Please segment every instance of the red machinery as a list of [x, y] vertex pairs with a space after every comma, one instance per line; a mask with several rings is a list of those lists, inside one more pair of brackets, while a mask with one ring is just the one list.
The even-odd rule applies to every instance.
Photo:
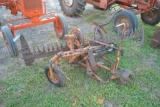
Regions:
[[[17, 39], [12, 39], [17, 37], [14, 35], [14, 31], [35, 26], [44, 24], [52, 22], [54, 23], [54, 26], [57, 37], [61, 39], [68, 31], [68, 27], [67, 24], [64, 19], [61, 15], [58, 15], [54, 12], [52, 12], [46, 13], [46, 2], [44, 2], [41, 0], [0, 0], [0, 6], [4, 6], [11, 11], [11, 14], [16, 15], [17, 15], [18, 12], [22, 12], [22, 13], [24, 17], [19, 19], [11, 20], [6, 21], [8, 22], [9, 28], [8, 26], [4, 26], [1, 28], [5, 42], [9, 50], [13, 56], [16, 56], [18, 54], [16, 45], [15, 44], [15, 40]], [[16, 25], [14, 25], [11, 23], [17, 21], [22, 20], [26, 20], [24, 19], [28, 19], [31, 21], [27, 23], [23, 23]], [[53, 16], [54, 17], [41, 18], [39, 17], [48, 14], [52, 14]]]
[[[69, 47], [69, 51], [61, 51], [52, 57], [49, 62], [49, 66], [44, 67], [45, 73], [49, 82], [56, 86], [61, 87], [65, 85], [67, 78], [60, 65], [60, 61], [66, 59], [69, 64], [77, 64], [86, 67], [86, 72], [85, 70], [86, 75], [96, 80], [106, 84], [110, 81], [114, 79], [119, 79], [119, 83], [124, 84], [125, 84], [130, 81], [130, 80], [132, 76], [132, 71], [128, 69], [121, 68], [117, 67], [119, 66], [120, 59], [120, 55], [123, 55], [123, 51], [121, 48], [123, 41], [128, 39], [135, 38], [139, 37], [138, 42], [137, 42], [140, 46], [143, 41], [144, 35], [140, 33], [137, 36], [137, 33], [132, 33], [129, 37], [125, 36], [125, 32], [123, 32], [123, 36], [119, 38], [115, 38], [109, 39], [110, 38], [105, 39], [103, 34], [101, 33], [96, 33], [94, 34], [94, 38], [90, 38], [84, 37], [83, 33], [78, 29], [73, 29], [70, 34], [65, 35], [65, 39]], [[106, 81], [103, 77], [102, 79], [98, 73], [98, 68], [102, 68], [111, 73], [111, 75]], [[116, 57], [114, 62], [113, 63], [111, 62], [107, 59], [102, 56], [115, 51], [117, 51]], [[102, 30], [98, 24], [95, 28], [95, 31], [99, 31], [100, 29]], [[105, 61], [110, 63], [111, 67], [107, 67], [104, 62], [106, 62]], [[119, 46], [116, 46], [114, 42], [115, 42], [117, 41], [121, 42]], [[116, 26], [124, 26], [125, 29], [125, 24], [123, 23], [119, 25]], [[88, 43], [84, 45], [84, 40], [88, 41]]]
[[[93, 1], [89, 0], [86, 0], [87, 3], [92, 4], [95, 6], [99, 7], [100, 8], [106, 9], [107, 8], [111, 5], [116, 3], [120, 6], [124, 8], [129, 9], [129, 8], [134, 7], [134, 9], [136, 9], [142, 11], [148, 11], [152, 8], [153, 8], [157, 5], [158, 7], [159, 3], [159, 0], [91, 0]], [[133, 6], [133, 4], [135, 5], [137, 6]]]
[[[160, 5], [160, 1], [158, 0], [59, 0], [62, 10], [66, 15], [73, 16], [78, 16], [82, 14], [85, 9], [86, 2], [87, 3], [94, 5], [95, 8], [103, 9], [107, 9], [108, 8], [114, 4], [118, 4], [121, 7], [125, 9], [130, 9], [138, 11], [135, 13], [141, 13], [142, 19], [145, 23], [153, 25], [158, 23], [160, 20], [160, 13], [159, 9]], [[158, 20], [158, 21], [154, 23], [148, 22], [150, 18], [155, 19], [153, 20]], [[152, 14], [148, 14], [148, 12], [150, 13]], [[145, 17], [146, 19], [143, 18]], [[156, 17], [153, 17], [154, 16]]]
[[92, 4], [95, 8], [104, 9], [108, 9], [109, 7], [113, 8], [114, 7], [113, 4], [117, 4], [121, 7], [128, 10], [124, 10], [116, 13], [114, 19], [113, 17], [114, 22], [113, 26], [116, 32], [118, 33], [119, 31], [122, 32], [121, 27], [117, 28], [116, 27], [117, 24], [124, 23], [126, 24], [127, 28], [128, 31], [131, 32], [131, 30], [136, 30], [138, 27], [138, 20], [135, 14], [141, 14], [141, 18], [143, 22], [148, 23], [146, 24], [154, 25], [158, 23], [159, 23], [160, 19], [160, 11], [159, 6], [160, 8], [160, 4], [159, 0], [59, 0], [61, 8], [64, 13], [69, 16], [80, 16], [83, 12], [85, 9], [86, 2], [87, 3]]
[[154, 25], [158, 23], [159, 23], [160, 19], [160, 11], [159, 9], [160, 5], [160, 1], [158, 0], [94, 0], [93, 2], [89, 0], [86, 0], [86, 2], [92, 4], [97, 7], [100, 8], [106, 9], [113, 4], [117, 4], [121, 7], [125, 9], [128, 9], [134, 11], [134, 13], [139, 14], [141, 14], [141, 17], [142, 21], [150, 25]]

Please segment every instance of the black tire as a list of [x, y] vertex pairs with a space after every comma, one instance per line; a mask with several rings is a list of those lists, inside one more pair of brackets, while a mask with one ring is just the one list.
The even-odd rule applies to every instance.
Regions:
[[66, 14], [68, 16], [76, 16], [74, 17], [79, 16], [83, 13], [84, 9], [85, 11], [85, 7], [86, 3], [85, 0], [73, 0], [73, 4], [70, 6], [67, 5], [65, 1], [66, 0], [59, 0], [61, 8], [65, 15]]
[[[160, 9], [155, 9], [147, 12], [141, 13], [141, 18], [144, 23], [151, 25], [155, 25], [159, 23], [160, 19]], [[155, 16], [154, 17], [154, 15], [155, 15]]]
[[[122, 31], [123, 27], [116, 27], [116, 25], [122, 23], [126, 23], [127, 26], [126, 31], [126, 35], [128, 35], [132, 32], [131, 31], [136, 29], [136, 25], [134, 19], [134, 18], [129, 12], [125, 11], [121, 11], [117, 13], [116, 13], [113, 19], [113, 27], [117, 34], [119, 33], [120, 35], [123, 34], [123, 29]], [[123, 19], [125, 20], [120, 20]], [[128, 21], [128, 25], [127, 23]]]
[[[6, 21], [2, 19], [0, 19], [0, 27], [4, 26], [6, 23]], [[1, 30], [1, 29], [0, 28], [0, 30]]]
[[[68, 34], [68, 25], [63, 16], [61, 15], [57, 15], [56, 18], [57, 16], [59, 20], [58, 24], [59, 23], [61, 24], [56, 25], [57, 22], [55, 20], [54, 24], [54, 28], [56, 33], [56, 35], [59, 39], [63, 39], [64, 35]], [[61, 32], [61, 30], [62, 30], [62, 31]]]
[[3, 26], [2, 28], [1, 26], [1, 30], [3, 34], [3, 37], [5, 41], [6, 45], [8, 48], [9, 52], [11, 56], [17, 56], [18, 54], [18, 50], [16, 45], [14, 41], [13, 40], [13, 36], [11, 32], [11, 29], [7, 26]]
[[137, 15], [136, 17], [135, 13], [132, 12], [134, 11], [128, 10], [125, 9], [124, 11], [128, 12], [132, 17], [134, 21], [134, 25], [135, 25], [133, 30], [138, 29], [139, 25]]
[[55, 86], [61, 87], [65, 85], [66, 81], [66, 76], [63, 74], [64, 73], [55, 67], [51, 68], [55, 71], [54, 72], [58, 78], [59, 79], [56, 83], [53, 79], [50, 78], [52, 77], [49, 77], [49, 66], [47, 66], [44, 68], [45, 74], [49, 82]]

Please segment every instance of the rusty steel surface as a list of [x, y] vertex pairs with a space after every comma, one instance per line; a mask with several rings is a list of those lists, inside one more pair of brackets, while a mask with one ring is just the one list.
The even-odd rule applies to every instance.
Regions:
[[0, 0], [0, 6], [7, 6], [5, 7], [11, 10], [11, 14], [16, 15], [17, 15], [18, 11], [17, 12], [16, 6], [14, 0]]
[[[94, 40], [93, 40], [89, 38], [87, 38], [88, 40], [93, 41], [95, 42], [93, 43], [99, 43], [101, 44], [104, 45], [104, 43], [108, 43], [109, 45], [109, 43], [113, 43], [123, 40], [121, 39], [126, 40], [136, 38], [138, 38], [137, 45], [138, 46], [142, 45], [142, 44], [144, 40], [144, 29], [143, 25], [142, 27], [139, 31], [137, 28], [134, 32], [133, 29], [130, 34], [126, 35], [122, 38], [119, 34], [118, 32], [118, 37], [110, 38], [112, 37], [105, 37], [105, 35], [107, 31], [106, 30], [105, 32], [103, 27], [109, 24], [107, 23], [105, 24], [99, 24], [101, 25], [97, 24], [93, 24], [95, 25], [94, 36]], [[100, 43], [100, 41], [103, 42], [105, 42], [103, 43]], [[121, 28], [124, 29], [124, 27]]]
[[[50, 63], [52, 63], [56, 66], [58, 66], [60, 61], [64, 59], [69, 59], [71, 57], [81, 57], [78, 62], [81, 65], [86, 67], [87, 68], [87, 72], [86, 73], [88, 76], [104, 83], [108, 83], [110, 80], [114, 79], [119, 78], [120, 81], [119, 82], [123, 84], [123, 81], [129, 81], [129, 76], [133, 75], [132, 74], [132, 72], [126, 73], [129, 72], [124, 70], [118, 69], [118, 65], [120, 58], [119, 59], [120, 55], [120, 48], [118, 48], [117, 53], [116, 59], [111, 68], [105, 67], [103, 66], [105, 65], [99, 64], [97, 63], [95, 59], [96, 55], [98, 55], [95, 51], [103, 49], [107, 49], [106, 50], [109, 48], [102, 46], [104, 45], [100, 45], [98, 46], [89, 46], [77, 49], [76, 49], [69, 51], [64, 52], [60, 52], [53, 57], [50, 61]], [[103, 69], [109, 70], [109, 71], [112, 75], [109, 79], [105, 80], [104, 80], [97, 75], [98, 67], [105, 68]], [[125, 76], [125, 74], [127, 75], [128, 73], [128, 77], [126, 76], [123, 77], [123, 73]], [[117, 73], [117, 69], [121, 71]], [[52, 72], [54, 71], [49, 71]], [[111, 45], [110, 47], [112, 47]], [[74, 61], [73, 59], [72, 61]], [[70, 61], [69, 63], [71, 63]], [[107, 54], [107, 51], [106, 52]]]
[[153, 38], [151, 39], [151, 43], [150, 44], [152, 48], [160, 48], [160, 34], [159, 36], [160, 32], [160, 28], [158, 28], [155, 32]]
[[32, 64], [35, 59], [46, 57], [51, 56], [61, 51], [66, 51], [70, 49], [66, 46], [62, 46], [62, 44], [59, 48], [59, 46], [54, 47], [53, 45], [50, 49], [50, 47], [47, 47], [46, 50], [44, 46], [42, 50], [41, 51], [37, 45], [37, 47], [33, 47], [33, 52], [31, 52], [30, 48], [27, 42], [23, 36], [20, 37], [21, 46], [21, 50], [23, 58], [24, 61], [26, 65], [32, 65]]
[[[117, 37], [111, 38], [105, 37], [105, 34], [107, 33], [100, 33], [99, 30], [102, 31], [103, 27], [107, 25], [108, 24], [100, 24], [102, 25], [96, 24], [97, 25], [93, 24], [95, 25], [94, 36], [94, 39], [89, 38], [85, 38], [82, 31], [78, 29], [75, 29], [71, 31], [71, 34], [69, 34], [65, 35], [64, 39], [65, 39], [68, 45], [62, 46], [61, 44], [59, 48], [56, 44], [55, 48], [54, 46], [49, 46], [53, 48], [50, 49], [48, 46], [46, 50], [44, 46], [43, 46], [41, 50], [39, 47], [33, 47], [33, 52], [31, 52], [27, 42], [23, 36], [20, 37], [23, 58], [26, 65], [31, 65], [35, 59], [41, 58], [57, 54], [57, 56], [63, 56], [63, 58], [69, 57], [69, 63], [77, 63], [80, 58], [80, 56], [85, 56], [87, 52], [89, 54], [93, 52], [87, 50], [89, 50], [95, 51], [94, 55], [95, 54], [100, 55], [104, 55], [104, 54], [109, 52], [118, 50], [118, 48], [115, 44], [115, 42], [118, 42], [130, 39], [137, 38], [138, 38], [137, 46], [139, 46], [143, 43], [144, 39], [144, 29], [132, 31], [130, 35], [126, 35], [122, 37], [123, 36], [118, 35]], [[93, 59], [93, 56], [89, 56], [92, 63], [91, 62], [92, 69], [96, 65]], [[84, 41], [85, 40], [89, 43], [85, 44], [84, 45]], [[120, 49], [121, 54], [123, 55], [123, 50]], [[107, 32], [106, 30], [103, 32]], [[95, 33], [95, 32], [99, 32], [98, 33]], [[91, 44], [91, 48], [90, 46]], [[79, 55], [80, 54], [82, 55]]]
[[[120, 68], [119, 67], [120, 58], [121, 54], [121, 46], [123, 42], [123, 40], [127, 39], [136, 38], [145, 38], [141, 36], [145, 36], [141, 32], [139, 36], [135, 36], [136, 34], [138, 35], [138, 33], [133, 31], [131, 35], [125, 35], [125, 29], [121, 38], [113, 39], [114, 40], [109, 39], [105, 41], [101, 41], [101, 39], [99, 39], [95, 40], [95, 37], [92, 39], [86, 37], [85, 40], [88, 42], [87, 45], [83, 45], [79, 46], [79, 44], [82, 44], [80, 39], [77, 38], [81, 37], [81, 31], [77, 30], [79, 29], [75, 29], [71, 32], [75, 32], [67, 35], [65, 35], [66, 42], [68, 43], [69, 49], [68, 51], [61, 51], [55, 55], [54, 56], [54, 57], [50, 59], [49, 64], [50, 68], [60, 68], [59, 63], [62, 60], [66, 58], [69, 64], [76, 63], [87, 68], [86, 73], [86, 75], [96, 80], [104, 83], [108, 83], [110, 81], [114, 79], [119, 79], [119, 83], [124, 84], [125, 84], [130, 81], [130, 79], [132, 76], [132, 71], [128, 69]], [[97, 62], [96, 57], [105, 55], [108, 53], [112, 52], [113, 51], [117, 53], [115, 59], [116, 60], [112, 62], [108, 61], [111, 65], [110, 67], [105, 66], [104, 63], [100, 62]], [[102, 68], [111, 73], [111, 75], [108, 79], [104, 79], [98, 76], [98, 68]], [[113, 41], [119, 41], [121, 45], [117, 46], [114, 43], [109, 42], [110, 40]], [[96, 36], [105, 36], [103, 35], [93, 35]], [[53, 70], [49, 70], [49, 72], [54, 72]], [[99, 27], [97, 24], [96, 27]], [[122, 26], [123, 24], [119, 25]], [[143, 41], [144, 40], [140, 41], [143, 42]], [[77, 47], [76, 45], [77, 43]]]
[[34, 57], [30, 55], [32, 55], [32, 54], [30, 50], [29, 46], [27, 42], [23, 36], [21, 36], [20, 39], [21, 44], [21, 48], [23, 59], [26, 65], [28, 65], [32, 64], [33, 60], [34, 62]]

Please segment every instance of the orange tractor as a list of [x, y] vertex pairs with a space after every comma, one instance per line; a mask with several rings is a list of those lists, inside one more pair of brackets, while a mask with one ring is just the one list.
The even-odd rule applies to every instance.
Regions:
[[160, 19], [160, 11], [159, 6], [160, 8], [160, 4], [159, 0], [59, 0], [61, 8], [64, 13], [65, 14], [69, 16], [80, 16], [83, 12], [85, 9], [85, 7], [86, 3], [91, 4], [96, 8], [103, 9], [107, 9], [111, 7], [112, 9], [114, 6], [114, 4], [116, 4], [122, 8], [126, 9], [127, 10], [123, 10], [116, 13], [113, 19], [113, 26], [116, 32], [122, 32], [122, 28], [121, 27], [117, 28], [116, 27], [117, 24], [124, 23], [126, 24], [128, 32], [131, 32], [131, 30], [136, 30], [138, 27], [138, 20], [135, 14], [141, 14], [141, 17], [142, 21], [150, 25], [154, 25], [158, 23], [159, 23]]
[[[11, 55], [14, 56], [18, 55], [18, 50], [16, 45], [15, 42], [19, 36], [15, 35], [14, 32], [16, 30], [18, 30], [28, 28], [35, 26], [44, 24], [49, 23], [54, 23], [54, 27], [56, 34], [58, 38], [63, 38], [64, 35], [68, 33], [68, 28], [67, 24], [65, 20], [61, 15], [57, 15], [55, 12], [51, 12], [47, 13], [46, 10], [46, 2], [44, 2], [41, 0], [0, 0], [0, 7], [3, 6], [10, 10], [12, 15], [17, 15], [18, 12], [20, 12], [22, 13], [24, 17], [18, 19], [10, 20], [7, 21], [8, 25], [9, 26], [5, 26], [1, 27], [1, 29], [5, 43], [8, 48]], [[17, 25], [15, 25], [12, 23], [21, 20], [28, 20], [29, 18], [29, 22], [25, 22]], [[40, 17], [48, 14], [52, 14], [53, 15], [52, 17], [42, 18]]]

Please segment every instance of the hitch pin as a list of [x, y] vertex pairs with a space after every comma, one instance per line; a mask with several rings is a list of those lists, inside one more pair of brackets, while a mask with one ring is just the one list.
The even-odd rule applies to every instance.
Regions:
[[121, 23], [121, 24], [116, 25], [116, 27], [124, 26], [125, 29], [126, 27], [125, 23]]
[[121, 24], [116, 25], [116, 27], [124, 26], [123, 30], [122, 28], [123, 34], [123, 39], [126, 34], [126, 24], [125, 23], [121, 23]]

